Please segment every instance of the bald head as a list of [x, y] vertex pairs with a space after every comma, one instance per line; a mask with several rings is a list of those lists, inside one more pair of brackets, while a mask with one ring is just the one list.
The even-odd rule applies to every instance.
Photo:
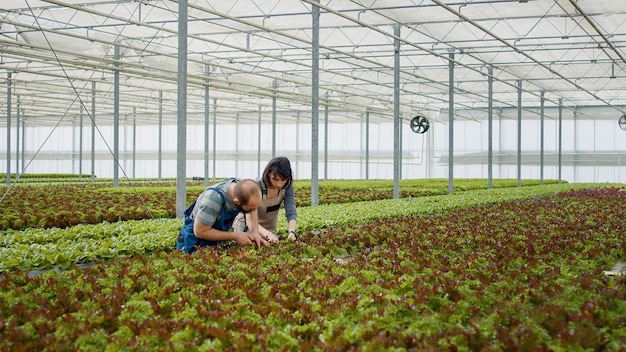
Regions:
[[243, 179], [235, 184], [233, 191], [234, 198], [233, 200], [244, 212], [248, 212], [255, 209], [259, 206], [262, 197], [260, 188], [258, 184], [255, 180], [249, 179]]

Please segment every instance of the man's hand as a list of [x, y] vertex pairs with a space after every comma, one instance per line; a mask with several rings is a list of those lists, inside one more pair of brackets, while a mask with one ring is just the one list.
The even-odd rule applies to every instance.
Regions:
[[248, 233], [247, 231], [247, 233], [252, 241], [254, 241], [257, 245], [257, 247], [261, 247], [261, 245], [263, 245], [267, 247], [270, 247], [270, 243], [266, 240], [261, 237], [260, 234], [256, 233]]
[[261, 245], [268, 247], [270, 246], [269, 242], [264, 239], [257, 233], [256, 234], [251, 232], [242, 232], [239, 237], [238, 235], [236, 241], [240, 246], [244, 246], [251, 245], [256, 242], [257, 247], [261, 247]]

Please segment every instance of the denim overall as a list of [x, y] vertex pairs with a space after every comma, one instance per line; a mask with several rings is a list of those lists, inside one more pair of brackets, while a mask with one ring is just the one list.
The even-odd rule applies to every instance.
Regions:
[[[211, 241], [197, 238], [194, 234], [193, 230], [194, 224], [194, 220], [190, 217], [196, 203], [195, 201], [184, 211], [185, 219], [184, 224], [180, 230], [176, 244], [176, 248], [190, 254], [196, 251], [199, 247], [208, 246], [214, 246], [220, 244], [221, 241]], [[227, 211], [225, 208], [225, 197], [221, 190], [216, 188], [207, 188], [218, 192], [222, 199], [222, 204], [219, 215], [212, 227], [222, 231], [228, 231], [232, 226], [233, 221], [239, 212], [239, 210]]]

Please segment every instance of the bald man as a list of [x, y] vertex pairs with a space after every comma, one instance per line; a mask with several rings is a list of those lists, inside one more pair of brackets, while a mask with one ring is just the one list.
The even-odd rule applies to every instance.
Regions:
[[[230, 178], [208, 187], [201, 193], [197, 199], [185, 212], [185, 222], [179, 233], [176, 245], [178, 249], [182, 250], [187, 253], [192, 253], [201, 247], [218, 245], [223, 241], [235, 241], [242, 246], [255, 244], [259, 246], [269, 246], [269, 243], [260, 236], [259, 231], [257, 208], [261, 201], [262, 196], [258, 183], [251, 179], [240, 180], [236, 178]], [[247, 226], [253, 231], [249, 232], [239, 232], [229, 231], [236, 216], [241, 212], [249, 214], [250, 224]]]

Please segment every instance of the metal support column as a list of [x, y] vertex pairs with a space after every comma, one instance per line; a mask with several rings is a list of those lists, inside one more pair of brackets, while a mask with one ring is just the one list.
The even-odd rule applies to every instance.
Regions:
[[21, 128], [22, 137], [21, 142], [22, 140], [21, 157], [21, 161], [22, 169], [20, 173], [20, 175], [24, 173], [26, 169], [25, 158], [25, 148], [26, 144], [25, 141], [26, 135], [25, 131], [26, 127], [26, 123], [23, 119], [22, 122], [22, 130]]
[[271, 139], [272, 147], [272, 151], [271, 158], [277, 157], [276, 156], [276, 134], [277, 104], [276, 100], [277, 98], [277, 82], [275, 79], [273, 82], [272, 106], [272, 141]]
[[[312, 128], [311, 167], [311, 206], [318, 206], [318, 178], [319, 140], [319, 60], [320, 10], [318, 6], [313, 5], [312, 8], [312, 99]], [[314, 1], [319, 4], [319, 0]]]
[[204, 82], [204, 170], [203, 175], [204, 181], [204, 185], [207, 186], [209, 185], [209, 115], [210, 111], [209, 98], [209, 84], [208, 77], [210, 70], [209, 64], [206, 64], [205, 70], [207, 77]]
[[119, 187], [119, 169], [120, 165], [119, 158], [119, 95], [119, 73], [120, 49], [119, 45], [116, 44], [114, 48], [114, 92], [113, 113], [114, 117], [113, 126], [113, 156], [114, 160], [113, 177], [113, 187]]
[[217, 155], [216, 151], [217, 147], [216, 139], [217, 135], [217, 99], [213, 97], [213, 160], [213, 180], [215, 180], [217, 176], [216, 175], [216, 163]]
[[82, 178], [82, 171], [83, 143], [83, 116], [84, 118], [83, 112], [83, 108], [81, 105], [80, 109], [79, 120], [79, 143], [78, 154], [79, 158], [78, 165], [78, 170], [79, 178]]
[[366, 138], [365, 145], [365, 179], [369, 181], [369, 144], [370, 130], [369, 132], [370, 124], [370, 112], [366, 111], [365, 117], [366, 121], [365, 132], [366, 136], [364, 137]]
[[577, 118], [578, 114], [576, 110], [572, 112], [573, 122], [572, 120], [573, 125], [573, 145], [572, 166], [573, 178], [573, 182], [578, 182], [577, 176], [578, 172], [577, 173], [578, 167], [578, 162], [577, 137]]
[[15, 171], [16, 175], [16, 179], [19, 176], [20, 172], [20, 166], [19, 168], [20, 162], [19, 158], [20, 146], [20, 95], [17, 95], [16, 98], [16, 167]]
[[401, 28], [399, 24], [394, 24], [394, 69], [393, 95], [394, 115], [394, 175], [393, 198], [397, 200], [400, 196], [399, 183], [401, 176], [401, 140], [400, 135], [401, 131], [400, 112], [400, 42], [398, 38], [400, 35], [400, 30]]
[[96, 89], [96, 85], [95, 81], [92, 81], [91, 94], [91, 182], [95, 182], [95, 124], [95, 103]]
[[522, 123], [522, 80], [518, 80], [517, 83], [518, 88], [517, 91], [518, 98], [517, 115], [517, 186], [520, 187], [521, 185], [521, 153], [522, 135], [521, 131]]
[[[77, 121], [76, 116], [72, 115], [69, 119], [71, 120], [71, 127], [70, 132], [71, 130], [70, 147], [71, 149], [69, 154], [70, 168], [70, 174], [79, 174], [76, 170], [77, 143], [76, 142], [77, 126]], [[80, 117], [81, 111], [79, 110], [78, 116]], [[70, 113], [68, 110], [67, 114], [69, 115]], [[79, 105], [79, 109], [81, 109], [80, 107]]]
[[294, 165], [296, 165], [295, 167], [297, 170], [298, 157], [300, 153], [299, 147], [300, 131], [300, 127], [299, 122], [300, 118], [300, 114], [299, 110], [296, 114], [296, 123], [295, 144], [295, 157], [293, 161]]
[[237, 113], [235, 117], [235, 124], [234, 153], [235, 175], [239, 175], [238, 164], [239, 166], [239, 132], [240, 128], [239, 123], [240, 118], [239, 117], [239, 113]]
[[257, 142], [257, 175], [261, 176], [261, 145], [262, 135], [261, 131], [262, 123], [261, 118], [262, 120], [262, 106], [263, 105], [259, 104], [258, 109], [258, 121]]
[[328, 141], [329, 119], [329, 111], [328, 94], [328, 90], [325, 93], [325, 97], [324, 120], [324, 180], [328, 180]]
[[11, 183], [11, 137], [11, 111], [12, 89], [11, 85], [12, 79], [12, 73], [9, 71], [7, 74], [7, 82], [6, 80], [7, 88], [7, 125], [6, 123], [7, 128], [6, 133], [7, 133], [6, 137], [7, 141], [7, 150], [6, 154], [7, 162], [6, 166], [7, 168], [6, 179], [6, 183], [9, 184]]
[[488, 70], [488, 189], [491, 189], [493, 186], [493, 67], [489, 65]]
[[449, 130], [448, 135], [449, 143], [448, 154], [449, 152], [448, 179], [448, 194], [452, 194], [454, 187], [454, 120], [454, 116], [455, 112], [454, 105], [454, 50], [450, 48], [449, 57], [449, 94], [449, 120], [448, 124]]
[[183, 219], [186, 206], [186, 130], [187, 98], [187, 41], [188, 25], [187, 21], [188, 13], [188, 0], [179, 0], [178, 13], [178, 70], [177, 91], [178, 95], [177, 116], [177, 166], [176, 189], [176, 216]]
[[559, 101], [558, 118], [558, 183], [561, 183], [562, 177], [562, 121], [563, 105], [562, 107], [563, 98], [559, 98], [558, 103]]
[[163, 121], [162, 123], [163, 117], [163, 91], [159, 91], [158, 119], [158, 151], [157, 155], [158, 161], [158, 180], [161, 181], [162, 179], [162, 137]]
[[133, 127], [132, 134], [133, 134], [132, 139], [132, 178], [136, 178], [136, 137], [137, 132], [136, 119], [136, 107], [133, 107], [133, 124], [132, 129]]
[[541, 90], [541, 111], [540, 134], [540, 145], [539, 149], [541, 150], [539, 156], [539, 184], [543, 184], [543, 178], [544, 150], [543, 150], [545, 130], [544, 128], [545, 108], [545, 92]]

